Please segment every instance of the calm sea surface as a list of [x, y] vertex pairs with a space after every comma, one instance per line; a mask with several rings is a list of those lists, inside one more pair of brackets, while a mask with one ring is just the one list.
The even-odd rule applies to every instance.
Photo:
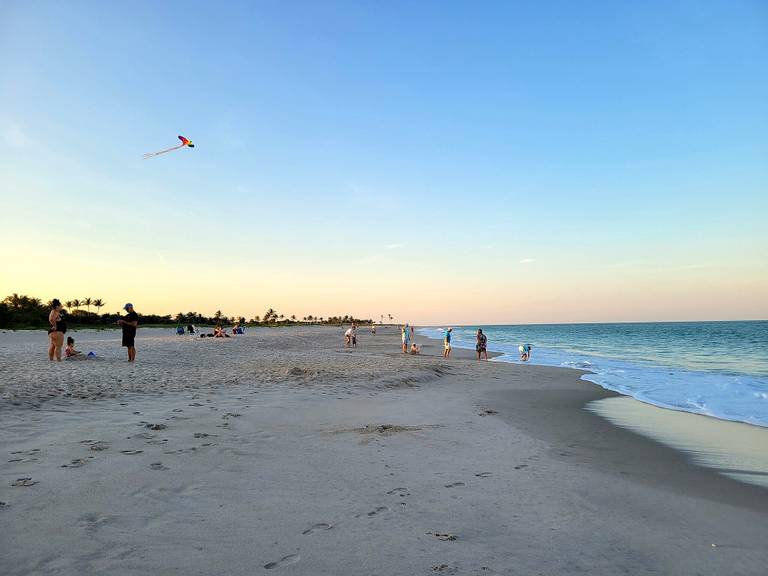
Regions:
[[[518, 346], [526, 342], [534, 347], [531, 363], [587, 369], [593, 372], [584, 378], [604, 387], [659, 406], [764, 426], [768, 426], [768, 321], [737, 322], [635, 323], [603, 324], [513, 325], [453, 327], [453, 341], [456, 346], [474, 348], [476, 329], [481, 327], [488, 337], [488, 349], [503, 354], [498, 361], [519, 362]], [[442, 338], [443, 328], [431, 327], [418, 330], [423, 335]]]

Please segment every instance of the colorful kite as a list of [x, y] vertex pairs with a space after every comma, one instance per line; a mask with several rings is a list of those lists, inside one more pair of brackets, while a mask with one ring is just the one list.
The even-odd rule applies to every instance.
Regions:
[[142, 158], [146, 159], [166, 153], [175, 150], [185, 147], [185, 146], [193, 149], [194, 145], [191, 140], [188, 139], [183, 136], [179, 135], [178, 137], [181, 142], [181, 144], [168, 149], [163, 150], [158, 152], [144, 154]]

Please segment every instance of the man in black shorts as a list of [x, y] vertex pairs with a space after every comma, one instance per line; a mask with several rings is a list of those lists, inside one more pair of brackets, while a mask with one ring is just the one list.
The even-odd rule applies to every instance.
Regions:
[[131, 303], [126, 303], [123, 309], [127, 312], [125, 316], [116, 322], [122, 327], [122, 346], [127, 347], [128, 351], [128, 361], [131, 362], [135, 361], [136, 354], [135, 345], [135, 337], [139, 318], [137, 313], [135, 312]]

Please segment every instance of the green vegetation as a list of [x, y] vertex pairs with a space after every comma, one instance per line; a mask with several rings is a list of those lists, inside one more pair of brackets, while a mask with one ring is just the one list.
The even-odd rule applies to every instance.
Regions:
[[[372, 320], [355, 318], [351, 315], [335, 316], [327, 318], [310, 315], [303, 317], [300, 321], [294, 314], [288, 317], [270, 308], [261, 316], [257, 315], [248, 320], [243, 316], [227, 316], [219, 309], [211, 318], [196, 312], [180, 312], [175, 315], [140, 314], [142, 326], [156, 325], [160, 326], [185, 324], [206, 325], [239, 323], [246, 325], [276, 326], [302, 324], [325, 324], [336, 325], [353, 323], [369, 324]], [[0, 301], [0, 328], [22, 329], [27, 328], [48, 328], [48, 316], [52, 308], [50, 300], [44, 304], [41, 299], [15, 293]], [[113, 327], [120, 316], [120, 312], [100, 314], [100, 310], [107, 305], [103, 299], [88, 297], [64, 301], [64, 320], [72, 327], [91, 327], [98, 328]], [[91, 311], [91, 306], [96, 309], [95, 313]]]

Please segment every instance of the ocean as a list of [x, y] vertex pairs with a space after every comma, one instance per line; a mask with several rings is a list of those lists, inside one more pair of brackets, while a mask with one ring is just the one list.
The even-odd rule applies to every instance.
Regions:
[[[453, 327], [453, 345], [474, 350], [476, 329], [481, 327], [488, 338], [488, 350], [502, 353], [495, 361], [520, 362], [518, 346], [524, 343], [533, 345], [531, 364], [577, 368], [592, 371], [583, 378], [603, 387], [657, 406], [768, 427], [768, 321], [731, 321], [719, 322], [631, 323], [468, 326]], [[417, 331], [423, 335], [442, 339], [444, 328], [428, 327]]]

